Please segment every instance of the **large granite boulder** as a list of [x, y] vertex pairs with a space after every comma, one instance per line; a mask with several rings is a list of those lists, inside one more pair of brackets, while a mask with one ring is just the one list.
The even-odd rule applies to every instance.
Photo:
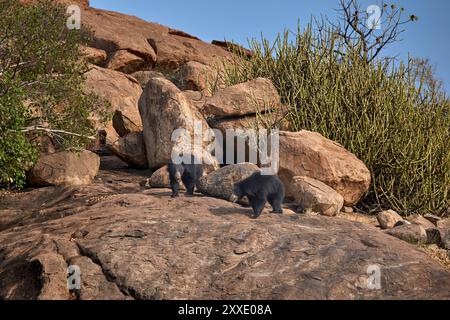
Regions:
[[250, 81], [222, 89], [215, 93], [212, 97], [208, 98], [201, 110], [202, 114], [206, 117], [222, 118], [224, 117], [252, 115], [258, 112], [264, 112], [267, 110], [276, 110], [282, 108], [279, 95], [276, 88], [269, 79], [261, 78], [257, 78]]
[[365, 164], [354, 155], [339, 144], [324, 137], [318, 133], [303, 130], [299, 132], [280, 132], [279, 151], [279, 156], [280, 164], [279, 175], [286, 187], [286, 195], [293, 196], [291, 184], [293, 176], [306, 176], [322, 182], [334, 189], [343, 196], [345, 206], [351, 206], [357, 203], [368, 190], [371, 182], [371, 175]]
[[43, 155], [39, 159], [36, 165], [29, 171], [29, 184], [33, 186], [39, 186], [58, 185], [69, 186], [86, 185], [91, 183], [93, 179], [98, 173], [100, 164], [100, 157], [94, 153], [84, 150], [86, 151], [76, 152], [64, 151]]
[[[139, 109], [143, 123], [144, 137], [146, 147], [148, 163], [151, 169], [157, 169], [169, 163], [172, 158], [172, 152], [175, 148], [179, 154], [183, 153], [186, 154], [190, 152], [196, 155], [199, 160], [212, 166], [217, 167], [217, 160], [203, 151], [211, 143], [207, 141], [202, 141], [200, 146], [194, 146], [196, 130], [202, 131], [199, 134], [206, 134], [209, 127], [205, 120], [195, 107], [191, 103], [189, 99], [173, 83], [166, 79], [162, 78], [152, 78], [148, 83], [139, 101]], [[184, 134], [173, 137], [177, 130], [184, 130]], [[203, 139], [203, 135], [199, 138]]]
[[146, 63], [144, 59], [132, 53], [127, 50], [118, 50], [111, 55], [107, 64], [107, 68], [129, 74], [138, 71], [146, 66]]
[[215, 80], [215, 73], [213, 68], [207, 65], [194, 61], [190, 61], [181, 66], [172, 76], [171, 79], [175, 85], [182, 90], [186, 90], [199, 91], [206, 95], [210, 95], [210, 89], [213, 85]]
[[111, 151], [122, 160], [127, 163], [133, 168], [144, 169], [148, 168], [148, 164], [147, 160], [144, 140], [142, 132], [132, 132], [120, 138], [116, 142], [111, 145]]
[[330, 187], [320, 181], [305, 177], [294, 177], [292, 182], [294, 191], [294, 196], [296, 203], [306, 210], [311, 210], [322, 215], [329, 216], [336, 216], [342, 209], [344, 200], [342, 196]]
[[[137, 80], [120, 72], [95, 66], [93, 66], [86, 74], [85, 91], [93, 93], [108, 101], [111, 107], [110, 112], [119, 111], [137, 126], [141, 128], [142, 124], [138, 108], [138, 101], [142, 93], [142, 89]], [[100, 125], [99, 121], [103, 115], [93, 115], [93, 119], [97, 124], [97, 128], [106, 130], [107, 136], [107, 141], [111, 143], [117, 140], [119, 136], [114, 129], [112, 121], [108, 122], [104, 128]]]
[[204, 194], [210, 196], [226, 200], [229, 200], [233, 193], [233, 187], [234, 183], [238, 182], [245, 179], [257, 170], [259, 169], [255, 164], [247, 163], [240, 164], [234, 164], [223, 167], [204, 176], [200, 179], [198, 187], [199, 191]]

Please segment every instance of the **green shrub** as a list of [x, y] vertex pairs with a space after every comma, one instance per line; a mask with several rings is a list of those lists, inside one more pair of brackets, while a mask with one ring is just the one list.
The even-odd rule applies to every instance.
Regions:
[[310, 23], [303, 33], [299, 30], [292, 42], [287, 31], [272, 43], [265, 39], [250, 41], [250, 48], [254, 54], [250, 59], [236, 50], [233, 64], [224, 65], [223, 79], [229, 86], [258, 77], [270, 78], [278, 89], [284, 103], [290, 107], [286, 116], [294, 131], [304, 129], [318, 132], [330, 139], [337, 141], [359, 157], [372, 172], [372, 186], [369, 193], [358, 206], [364, 212], [386, 208], [392, 208], [404, 215], [430, 212], [443, 215], [448, 205], [450, 181], [450, 108], [446, 96], [433, 86], [427, 86], [425, 74], [412, 65], [377, 59], [370, 61], [361, 58], [361, 47], [357, 45], [348, 48], [330, 29], [314, 32]]
[[26, 171], [35, 163], [37, 156], [36, 146], [27, 140], [26, 135], [49, 135], [61, 149], [82, 149], [90, 140], [96, 131], [89, 119], [91, 113], [105, 114], [107, 105], [95, 96], [83, 94], [83, 74], [88, 68], [79, 58], [79, 46], [89, 41], [89, 33], [85, 30], [69, 30], [66, 25], [66, 11], [64, 7], [55, 5], [53, 1], [40, 1], [33, 5], [22, 6], [17, 0], [0, 0], [0, 171], [0, 184], [18, 187], [24, 186]]

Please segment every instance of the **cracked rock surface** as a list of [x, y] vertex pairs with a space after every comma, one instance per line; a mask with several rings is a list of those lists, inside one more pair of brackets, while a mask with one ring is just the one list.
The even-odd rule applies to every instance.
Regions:
[[[249, 219], [250, 209], [226, 201], [197, 194], [193, 197], [170, 198], [170, 189], [140, 190], [139, 183], [144, 177], [140, 171], [116, 169], [108, 171], [101, 170], [99, 179], [91, 186], [72, 188], [47, 187], [0, 198], [0, 299], [406, 299], [450, 299], [450, 273], [414, 246], [390, 236], [372, 226], [334, 217], [314, 217], [287, 213], [283, 215], [270, 214], [268, 208], [258, 220]], [[81, 289], [67, 290], [67, 266], [77, 266], [81, 273]], [[380, 289], [368, 289], [368, 284], [374, 265], [380, 269]]]

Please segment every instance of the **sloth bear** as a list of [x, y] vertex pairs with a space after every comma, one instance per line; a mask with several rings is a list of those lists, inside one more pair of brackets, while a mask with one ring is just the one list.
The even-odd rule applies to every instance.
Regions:
[[229, 200], [233, 202], [237, 202], [246, 195], [253, 209], [252, 219], [260, 216], [267, 201], [269, 202], [273, 209], [273, 213], [278, 213], [283, 214], [282, 205], [284, 198], [284, 186], [280, 179], [274, 175], [262, 175], [260, 171], [256, 171], [254, 174], [243, 180], [234, 184], [233, 194]]
[[168, 168], [170, 183], [172, 191], [172, 198], [179, 196], [179, 185], [181, 181], [186, 188], [187, 192], [185, 193], [190, 196], [194, 195], [194, 190], [198, 181], [203, 175], [203, 166], [192, 161], [192, 164], [177, 164], [169, 163]]

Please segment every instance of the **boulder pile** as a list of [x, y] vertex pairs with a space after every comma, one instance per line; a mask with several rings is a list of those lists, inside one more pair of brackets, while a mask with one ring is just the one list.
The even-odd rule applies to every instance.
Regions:
[[[83, 3], [82, 8], [83, 24], [92, 30], [94, 36], [90, 47], [84, 47], [81, 52], [92, 65], [86, 76], [86, 91], [95, 93], [108, 101], [112, 109], [112, 121], [105, 127], [97, 126], [106, 133], [105, 141], [110, 151], [134, 168], [151, 170], [157, 173], [149, 184], [155, 186], [167, 186], [167, 172], [163, 169], [171, 160], [173, 151], [186, 152], [199, 137], [197, 130], [201, 130], [200, 143], [191, 151], [209, 164], [209, 172], [219, 169], [219, 165], [250, 161], [259, 166], [261, 158], [251, 159], [250, 152], [256, 152], [257, 148], [245, 134], [245, 130], [263, 128], [257, 120], [270, 114], [270, 118], [282, 118], [285, 110], [276, 88], [269, 79], [260, 78], [228, 87], [221, 83], [212, 90], [210, 85], [219, 78], [217, 64], [230, 60], [230, 52], [222, 42], [206, 43], [186, 33], [119, 13], [91, 8]], [[337, 215], [344, 205], [348, 207], [355, 205], [368, 190], [370, 183], [370, 172], [360, 160], [340, 145], [316, 133], [303, 130], [299, 132], [281, 131], [279, 135], [279, 175], [285, 186], [287, 197], [295, 201], [300, 207], [326, 215]], [[225, 199], [229, 198], [231, 182], [246, 175], [235, 175], [230, 168], [223, 168], [203, 178], [199, 191], [208, 195]], [[244, 132], [243, 137], [237, 136], [234, 146], [230, 147], [226, 138], [227, 129]], [[206, 153], [202, 151], [211, 146], [212, 141], [219, 142], [223, 153]], [[66, 184], [76, 180], [55, 178], [46, 180], [45, 184]], [[39, 179], [40, 163], [31, 173], [35, 183]], [[238, 139], [245, 145], [245, 152], [237, 157]], [[205, 139], [205, 133], [214, 132], [215, 139]], [[180, 128], [186, 132], [181, 136], [172, 135]], [[92, 121], [98, 121], [102, 115], [92, 115]], [[98, 167], [95, 163], [91, 171], [95, 173]], [[233, 151], [235, 155], [230, 157], [225, 153]], [[83, 165], [91, 165], [88, 160]]]

